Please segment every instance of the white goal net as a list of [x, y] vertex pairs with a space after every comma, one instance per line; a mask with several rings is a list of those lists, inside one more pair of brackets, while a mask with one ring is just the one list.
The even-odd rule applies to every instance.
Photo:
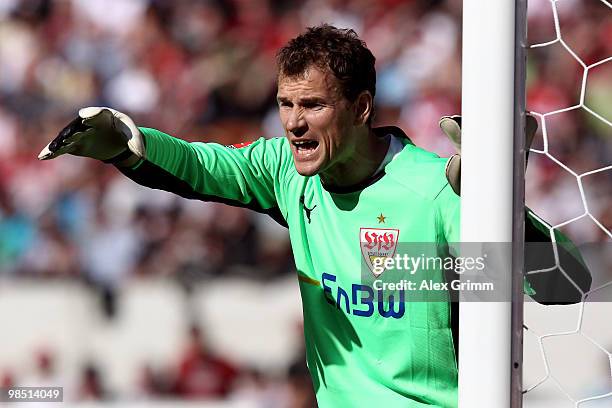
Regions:
[[[524, 363], [523, 380], [524, 406], [529, 408], [552, 407], [558, 408], [569, 407], [591, 408], [612, 406], [612, 252], [612, 222], [612, 25], [612, 5], [606, 0], [529, 0], [528, 96], [527, 108], [539, 121], [539, 130], [530, 153], [526, 181], [526, 204], [551, 224], [550, 229], [565, 233], [579, 246], [593, 277], [591, 289], [582, 293], [582, 302], [572, 305], [546, 306], [526, 301], [524, 316]], [[556, 264], [544, 269], [527, 271], [527, 275], [542, 273], [562, 273], [567, 280], [572, 280], [559, 266], [559, 257], [555, 244], [554, 257]]]

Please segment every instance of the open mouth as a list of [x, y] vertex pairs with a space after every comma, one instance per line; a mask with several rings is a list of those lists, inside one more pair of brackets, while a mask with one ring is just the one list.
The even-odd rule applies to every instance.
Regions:
[[299, 140], [291, 142], [293, 146], [295, 152], [298, 157], [306, 157], [313, 154], [317, 149], [319, 145], [318, 141], [308, 140]]

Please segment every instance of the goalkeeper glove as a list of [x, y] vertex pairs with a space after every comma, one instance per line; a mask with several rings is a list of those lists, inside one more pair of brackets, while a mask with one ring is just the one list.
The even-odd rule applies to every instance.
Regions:
[[[461, 172], [461, 116], [457, 115], [445, 116], [440, 119], [439, 124], [442, 130], [452, 143], [457, 151], [457, 154], [453, 155], [448, 161], [446, 165], [446, 176], [449, 183], [456, 194], [460, 196]], [[527, 156], [538, 126], [537, 120], [531, 115], [527, 113], [525, 122], [526, 142], [526, 146]]]
[[40, 153], [38, 159], [43, 160], [52, 159], [66, 153], [78, 156], [89, 157], [109, 163], [121, 165], [132, 165], [145, 157], [145, 149], [142, 135], [132, 120], [126, 115], [113, 109], [102, 107], [87, 107], [79, 110], [78, 116], [63, 129], [56, 138], [49, 143]]

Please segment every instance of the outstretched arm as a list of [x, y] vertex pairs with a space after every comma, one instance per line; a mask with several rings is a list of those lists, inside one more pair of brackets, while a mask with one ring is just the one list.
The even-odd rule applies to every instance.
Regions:
[[220, 202], [250, 209], [267, 214], [283, 225], [286, 225], [279, 203], [283, 199], [281, 184], [287, 171], [285, 153], [282, 148], [282, 139], [274, 139], [268, 140], [261, 138], [248, 145], [239, 148], [212, 143], [191, 143], [175, 138], [157, 130], [148, 128], [139, 128], [145, 140], [147, 155], [145, 159], [130, 167], [117, 166], [121, 172], [138, 183], [153, 188], [169, 191], [186, 198]]
[[281, 186], [291, 165], [290, 151], [283, 149], [284, 139], [260, 139], [243, 147], [225, 146], [213, 143], [189, 143], [154, 129], [136, 127], [131, 119], [126, 115], [108, 108], [84, 108], [79, 111], [79, 116], [63, 129], [57, 137], [45, 147], [39, 156], [41, 160], [52, 159], [66, 153], [101, 160], [115, 165], [125, 175], [142, 185], [175, 193], [186, 198], [215, 201], [248, 208], [271, 215], [275, 220], [284, 225], [285, 221], [281, 210], [284, 206]]

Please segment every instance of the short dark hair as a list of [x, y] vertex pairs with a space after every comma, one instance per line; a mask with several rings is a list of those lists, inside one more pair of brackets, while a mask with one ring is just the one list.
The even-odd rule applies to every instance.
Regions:
[[291, 77], [305, 73], [309, 67], [314, 66], [323, 70], [329, 70], [339, 82], [341, 94], [350, 101], [354, 101], [362, 91], [368, 90], [374, 98], [376, 87], [375, 57], [353, 29], [340, 29], [327, 24], [314, 27], [309, 27], [306, 31], [290, 41], [280, 49], [277, 55], [277, 62], [279, 74]]

